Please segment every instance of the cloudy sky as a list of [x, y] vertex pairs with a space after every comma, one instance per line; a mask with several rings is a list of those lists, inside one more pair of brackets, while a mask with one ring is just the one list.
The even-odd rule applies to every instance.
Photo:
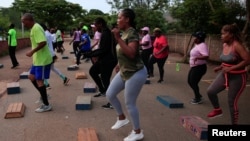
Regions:
[[[91, 9], [98, 9], [104, 12], [105, 13], [109, 13], [111, 9], [111, 6], [107, 4], [106, 0], [65, 0], [72, 3], [76, 3], [82, 6], [82, 8], [87, 10], [89, 11]], [[15, 0], [0, 0], [1, 1], [0, 3], [0, 7], [10, 7], [14, 1]]]

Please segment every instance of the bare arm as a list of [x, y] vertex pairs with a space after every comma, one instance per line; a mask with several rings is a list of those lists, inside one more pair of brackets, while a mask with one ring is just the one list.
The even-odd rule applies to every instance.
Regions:
[[223, 67], [223, 71], [226, 72], [230, 72], [228, 71], [239, 69], [245, 67], [250, 64], [250, 58], [249, 53], [243, 45], [237, 42], [236, 41], [233, 45], [235, 49], [235, 51], [239, 54], [242, 59], [242, 61], [237, 64], [230, 67]]
[[26, 52], [26, 56], [31, 57], [34, 53], [38, 51], [44, 47], [46, 47], [44, 46], [48, 43], [45, 41], [38, 43], [38, 46], [27, 53]]
[[126, 42], [122, 40], [120, 36], [120, 32], [118, 28], [114, 28], [112, 31], [114, 34], [114, 36], [117, 41], [117, 42], [120, 46], [123, 53], [128, 57], [132, 59], [135, 58], [137, 49], [138, 49], [139, 45], [139, 41], [135, 41], [129, 42], [127, 45]]

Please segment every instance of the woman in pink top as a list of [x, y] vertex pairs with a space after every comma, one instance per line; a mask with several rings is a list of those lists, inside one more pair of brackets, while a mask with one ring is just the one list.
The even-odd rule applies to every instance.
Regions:
[[193, 104], [201, 104], [202, 102], [202, 96], [199, 91], [199, 87], [198, 84], [200, 81], [203, 75], [206, 73], [207, 69], [207, 60], [209, 56], [209, 53], [207, 45], [205, 43], [206, 34], [203, 32], [197, 32], [192, 35], [193, 36], [195, 37], [194, 42], [195, 46], [191, 49], [190, 53], [190, 57], [189, 62], [191, 68], [190, 69], [188, 75], [188, 83], [191, 88], [192, 88], [195, 97], [193, 99], [192, 98], [190, 103]]
[[145, 27], [141, 29], [143, 36], [143, 37], [140, 43], [142, 49], [142, 53], [141, 54], [142, 60], [147, 69], [148, 73], [149, 76], [149, 69], [148, 65], [149, 61], [149, 58], [153, 51], [151, 40], [151, 38], [149, 34], [150, 29], [148, 28], [150, 27]]
[[169, 50], [168, 43], [166, 36], [163, 35], [161, 29], [159, 28], [155, 28], [154, 30], [154, 34], [156, 38], [155, 39], [153, 44], [153, 48], [154, 47], [152, 56], [150, 57], [149, 64], [149, 77], [151, 76], [152, 78], [154, 69], [152, 64], [157, 63], [160, 75], [160, 80], [159, 78], [158, 83], [161, 83], [163, 81], [164, 73], [164, 65], [168, 57]]

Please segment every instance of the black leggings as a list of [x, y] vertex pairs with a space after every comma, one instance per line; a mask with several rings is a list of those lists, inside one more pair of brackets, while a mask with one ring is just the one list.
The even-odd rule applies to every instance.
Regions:
[[102, 62], [98, 61], [93, 64], [90, 69], [89, 72], [92, 78], [95, 82], [98, 87], [100, 92], [103, 93], [105, 93], [108, 88], [113, 70], [117, 63], [118, 62], [114, 60], [113, 62], [112, 60], [110, 61]]
[[[227, 93], [228, 98], [228, 102], [230, 113], [231, 119], [231, 123], [234, 124], [238, 124], [238, 117], [239, 113], [238, 106], [238, 102], [239, 98], [246, 86], [247, 73], [235, 74], [233, 74], [227, 73], [228, 87], [228, 95]], [[226, 84], [226, 78], [224, 73], [222, 72], [220, 72], [215, 79], [212, 84], [208, 87], [207, 92], [209, 98], [212, 104], [215, 109], [220, 108], [220, 106], [217, 94], [226, 88], [225, 82]]]
[[76, 58], [77, 56], [77, 54], [79, 50], [79, 47], [80, 41], [74, 41], [73, 44], [73, 49], [75, 56]]
[[201, 65], [200, 65], [193, 67], [192, 66], [188, 74], [188, 83], [191, 88], [192, 88], [196, 99], [200, 99], [202, 97], [199, 91], [199, 87], [198, 84], [200, 81], [203, 75], [206, 73], [207, 69], [207, 65], [205, 64]]
[[151, 55], [153, 51], [153, 47], [152, 47], [148, 49], [143, 49], [141, 54], [142, 60], [147, 69], [149, 75], [149, 61], [150, 55]]
[[149, 67], [148, 65], [149, 69], [149, 74], [153, 74], [154, 73], [154, 69], [153, 65], [156, 63], [157, 63], [159, 71], [160, 76], [160, 80], [163, 80], [164, 74], [164, 65], [168, 57], [169, 56], [167, 56], [163, 58], [159, 58], [161, 59], [156, 58], [152, 55], [150, 58], [149, 63]]

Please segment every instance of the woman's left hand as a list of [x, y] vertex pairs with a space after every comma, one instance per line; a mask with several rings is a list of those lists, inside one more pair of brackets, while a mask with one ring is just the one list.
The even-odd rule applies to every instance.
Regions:
[[231, 71], [231, 67], [229, 67], [223, 66], [222, 69], [223, 72], [226, 73]]

